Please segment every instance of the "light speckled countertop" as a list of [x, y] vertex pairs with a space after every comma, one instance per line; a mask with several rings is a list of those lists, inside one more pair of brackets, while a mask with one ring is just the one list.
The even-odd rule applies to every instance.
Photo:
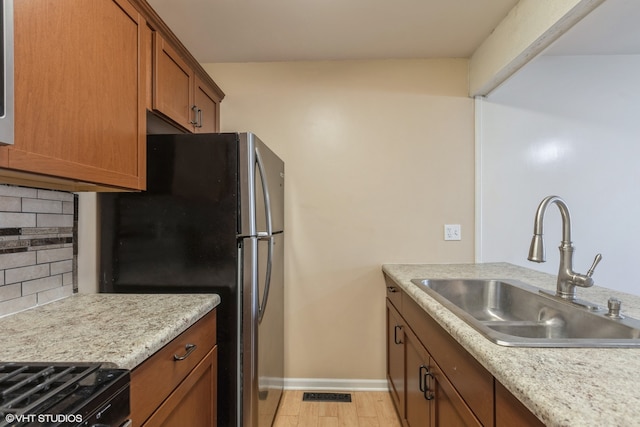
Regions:
[[142, 362], [210, 311], [220, 303], [219, 295], [212, 294], [183, 295], [165, 294], [144, 295], [122, 294], [77, 294], [66, 298], [5, 317], [0, 318], [0, 361], [33, 362], [100, 362], [112, 367], [132, 369]]
[[[640, 426], [640, 348], [519, 348], [502, 346], [492, 343], [427, 294], [410, 282], [415, 278], [477, 278], [516, 279], [537, 287], [556, 290], [556, 276], [505, 263], [485, 264], [383, 264], [383, 271], [399, 285], [427, 312], [440, 324], [499, 381], [548, 426]], [[578, 297], [606, 307], [608, 298], [614, 295], [623, 301], [622, 313], [640, 320], [640, 297], [595, 286], [587, 289], [577, 288]]]

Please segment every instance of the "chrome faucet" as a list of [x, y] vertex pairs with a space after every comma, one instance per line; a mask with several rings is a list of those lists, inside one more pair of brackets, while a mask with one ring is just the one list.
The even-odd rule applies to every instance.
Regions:
[[557, 283], [557, 290], [555, 296], [566, 301], [577, 303], [593, 310], [597, 309], [600, 307], [576, 299], [576, 286], [585, 287], [591, 287], [594, 283], [592, 276], [595, 268], [602, 258], [601, 254], [597, 254], [592, 265], [586, 274], [577, 273], [573, 271], [573, 254], [574, 248], [571, 241], [571, 220], [569, 210], [564, 200], [557, 196], [548, 196], [540, 202], [537, 210], [534, 223], [534, 235], [531, 242], [529, 253], [528, 260], [540, 263], [545, 261], [545, 256], [544, 243], [542, 238], [543, 234], [543, 225], [544, 215], [549, 205], [554, 204], [559, 208], [562, 219], [562, 240], [559, 247], [560, 253], [560, 262]]

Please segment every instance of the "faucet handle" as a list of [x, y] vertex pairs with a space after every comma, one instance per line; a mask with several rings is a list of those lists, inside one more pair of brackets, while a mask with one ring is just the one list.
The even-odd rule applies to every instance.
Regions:
[[595, 257], [593, 262], [587, 273], [586, 272], [587, 277], [592, 277], [593, 274], [595, 269], [598, 264], [602, 259], [602, 256], [599, 252]]

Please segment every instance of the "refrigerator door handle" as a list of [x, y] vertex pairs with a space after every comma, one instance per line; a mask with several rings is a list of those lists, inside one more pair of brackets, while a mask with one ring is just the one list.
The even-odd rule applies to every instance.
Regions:
[[258, 310], [258, 324], [261, 323], [265, 312], [268, 300], [270, 287], [272, 267], [273, 262], [273, 252], [274, 238], [272, 235], [265, 239], [268, 240], [267, 264], [266, 268], [265, 279], [264, 293], [263, 294], [262, 301], [259, 305]]
[[266, 231], [267, 235], [270, 236], [273, 234], [271, 207], [270, 199], [269, 188], [267, 180], [267, 175], [265, 171], [264, 163], [257, 147], [255, 148], [256, 162], [260, 176], [261, 184], [262, 187], [265, 206], [265, 217], [267, 230]]
[[[261, 324], [268, 301], [269, 292], [271, 277], [273, 254], [273, 247], [274, 243], [273, 236], [271, 209], [269, 189], [263, 161], [258, 148], [255, 147], [256, 162], [260, 177], [263, 193], [265, 208], [266, 232], [258, 232], [258, 240], [268, 240], [267, 264], [266, 269], [264, 291], [262, 300], [258, 305], [258, 324]], [[258, 293], [255, 298], [259, 298]]]

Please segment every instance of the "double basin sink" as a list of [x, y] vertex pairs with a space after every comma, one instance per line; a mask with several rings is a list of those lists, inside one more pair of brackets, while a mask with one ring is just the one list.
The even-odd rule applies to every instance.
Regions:
[[547, 296], [540, 289], [516, 280], [458, 279], [414, 279], [412, 282], [494, 343], [506, 346], [523, 347], [640, 347], [640, 321], [630, 318], [613, 318], [608, 316], [606, 310], [590, 310]]

